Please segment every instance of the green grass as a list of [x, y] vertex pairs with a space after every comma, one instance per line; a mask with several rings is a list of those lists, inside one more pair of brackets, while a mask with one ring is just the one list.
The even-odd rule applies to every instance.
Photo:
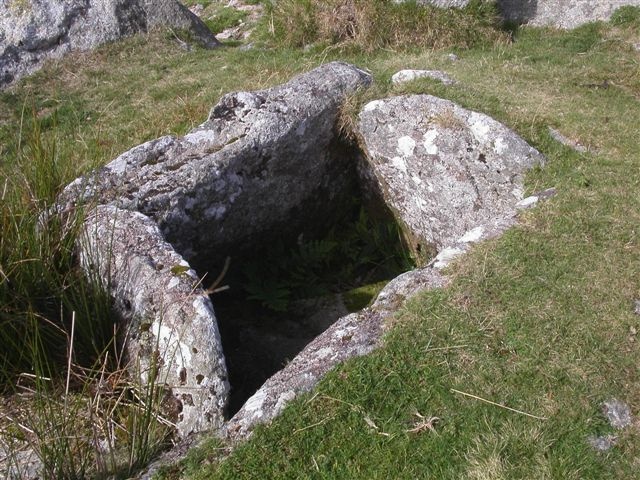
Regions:
[[228, 28], [237, 26], [247, 17], [247, 13], [231, 7], [221, 7], [215, 11], [215, 13], [205, 20], [205, 23], [214, 34], [219, 33]]
[[[448, 290], [423, 294], [399, 312], [383, 348], [369, 357], [351, 361], [329, 374], [315, 394], [295, 401], [271, 426], [262, 428], [229, 457], [224, 445], [212, 441], [166, 472], [165, 478], [470, 478], [475, 479], [520, 478], [597, 479], [636, 478], [640, 446], [637, 426], [618, 434], [618, 445], [605, 455], [594, 452], [586, 443], [587, 436], [614, 433], [601, 416], [600, 403], [613, 396], [628, 402], [635, 414], [640, 408], [638, 369], [640, 354], [634, 331], [640, 328], [640, 317], [633, 315], [633, 300], [639, 297], [640, 152], [637, 128], [640, 123], [640, 86], [637, 20], [627, 12], [614, 24], [591, 24], [571, 32], [525, 28], [514, 32], [514, 43], [434, 50], [299, 49], [275, 46], [243, 51], [232, 48], [183, 51], [171, 36], [160, 34], [132, 39], [54, 64], [0, 96], [0, 168], [10, 183], [11, 204], [4, 195], [0, 267], [11, 282], [8, 265], [22, 265], [20, 259], [37, 258], [38, 269], [23, 278], [22, 297], [53, 299], [60, 295], [59, 286], [36, 289], [38, 276], [49, 268], [32, 232], [39, 213], [65, 182], [141, 142], [165, 134], [181, 134], [204, 120], [211, 105], [226, 91], [265, 88], [334, 58], [352, 62], [371, 70], [378, 84], [367, 96], [430, 92], [491, 115], [514, 128], [548, 157], [547, 165], [528, 174], [527, 190], [557, 187], [558, 196], [521, 216], [521, 224], [499, 239], [479, 246], [449, 271], [455, 281]], [[442, 68], [460, 82], [451, 88], [426, 80], [399, 87], [390, 86], [389, 75], [402, 68]], [[591, 149], [582, 156], [555, 143], [546, 132], [549, 125]], [[455, 389], [547, 419], [532, 418], [465, 396]], [[410, 432], [421, 419], [438, 416], [434, 431]], [[70, 244], [65, 242], [63, 259], [70, 260]], [[461, 59], [453, 63], [446, 58], [454, 50]], [[24, 163], [29, 158], [43, 159], [39, 165]], [[27, 152], [40, 147], [46, 154]], [[0, 274], [0, 288], [8, 287]], [[8, 289], [2, 302], [12, 298]]]

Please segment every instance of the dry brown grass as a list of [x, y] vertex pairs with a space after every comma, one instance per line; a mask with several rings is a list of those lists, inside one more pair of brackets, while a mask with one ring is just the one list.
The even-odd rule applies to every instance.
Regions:
[[328, 0], [324, 2], [315, 2], [308, 0], [283, 0], [272, 6], [268, 16], [271, 33], [276, 40], [289, 46], [301, 46], [311, 44], [315, 42], [353, 46], [368, 52], [383, 48], [397, 49], [414, 47], [441, 48], [452, 46], [467, 47], [481, 43], [497, 43], [506, 41], [506, 34], [496, 28], [498, 24], [495, 12], [487, 2], [478, 1], [463, 9], [442, 9], [416, 5], [411, 3], [397, 4], [380, 0]]

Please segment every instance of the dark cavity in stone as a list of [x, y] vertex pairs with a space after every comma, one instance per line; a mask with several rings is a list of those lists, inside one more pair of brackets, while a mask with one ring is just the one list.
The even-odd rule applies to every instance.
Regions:
[[341, 317], [366, 306], [386, 282], [415, 266], [392, 214], [376, 192], [369, 190], [366, 175], [359, 175], [363, 168], [360, 151], [340, 140], [333, 145], [335, 175], [343, 186], [340, 192], [329, 195], [320, 194], [294, 210], [286, 222], [270, 226], [246, 241], [220, 245], [216, 250], [221, 254], [211, 263], [197, 253], [190, 263], [200, 273], [208, 272], [203, 286], [213, 281], [224, 267], [226, 257], [230, 258], [229, 267], [219, 287], [229, 287], [211, 296], [221, 335], [231, 390], [227, 416], [231, 418], [264, 382], [296, 356], [304, 347]]

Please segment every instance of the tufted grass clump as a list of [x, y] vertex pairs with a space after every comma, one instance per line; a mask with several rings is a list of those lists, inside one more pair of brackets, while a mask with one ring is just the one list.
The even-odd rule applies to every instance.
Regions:
[[627, 5], [619, 8], [613, 13], [610, 21], [612, 25], [617, 26], [633, 27], [640, 30], [640, 7], [636, 6]]
[[[128, 475], [147, 463], [165, 443], [172, 429], [169, 422], [158, 415], [159, 405], [164, 399], [164, 388], [159, 380], [142, 384], [131, 378], [124, 366], [125, 358], [116, 342], [117, 327], [108, 295], [99, 278], [88, 278], [80, 271], [73, 251], [84, 216], [82, 208], [64, 216], [52, 210], [56, 196], [75, 175], [73, 165], [59, 155], [57, 137], [45, 134], [43, 123], [35, 113], [27, 114], [24, 107], [19, 131], [11, 152], [11, 161], [0, 165], [0, 283], [0, 390], [3, 400], [0, 404], [0, 448], [3, 464], [28, 447], [42, 463], [43, 478], [72, 479]], [[10, 479], [26, 475], [20, 462], [9, 460], [15, 470]]]
[[59, 158], [56, 139], [44, 137], [41, 125], [35, 114], [29, 122], [22, 121], [28, 131], [19, 133], [19, 139], [15, 146], [15, 163], [0, 166], [0, 178], [4, 179], [0, 189], [0, 339], [3, 345], [0, 355], [0, 389], [4, 389], [17, 374], [32, 371], [37, 363], [47, 368], [49, 376], [55, 375], [58, 366], [64, 364], [66, 338], [69, 331], [72, 314], [77, 317], [76, 336], [78, 361], [91, 364], [109, 343], [113, 335], [113, 322], [109, 302], [98, 284], [86, 279], [74, 265], [74, 244], [82, 219], [82, 212], [64, 216], [50, 212], [54, 199], [63, 186], [72, 179], [73, 171], [70, 165]]
[[382, 48], [405, 49], [414, 47], [441, 48], [454, 46], [465, 48], [476, 45], [500, 43], [506, 40], [506, 34], [499, 30], [498, 14], [494, 3], [481, 0], [472, 0], [467, 7], [460, 9], [445, 9], [417, 4], [413, 1], [398, 3], [385, 0], [331, 0], [324, 2], [309, 0], [282, 0], [274, 3], [267, 3], [267, 13], [265, 17], [271, 39], [282, 45], [298, 47], [317, 43], [352, 47], [369, 52]]

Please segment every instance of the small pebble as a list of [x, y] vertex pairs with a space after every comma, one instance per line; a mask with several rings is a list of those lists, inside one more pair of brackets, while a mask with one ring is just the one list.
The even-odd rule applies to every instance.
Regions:
[[630, 408], [628, 405], [614, 398], [603, 403], [602, 409], [604, 414], [612, 427], [618, 429], [622, 429], [632, 424], [632, 418]]
[[600, 452], [605, 452], [611, 449], [615, 445], [617, 441], [617, 437], [612, 435], [608, 435], [604, 436], [590, 436], [587, 440], [590, 446], [596, 450]]

